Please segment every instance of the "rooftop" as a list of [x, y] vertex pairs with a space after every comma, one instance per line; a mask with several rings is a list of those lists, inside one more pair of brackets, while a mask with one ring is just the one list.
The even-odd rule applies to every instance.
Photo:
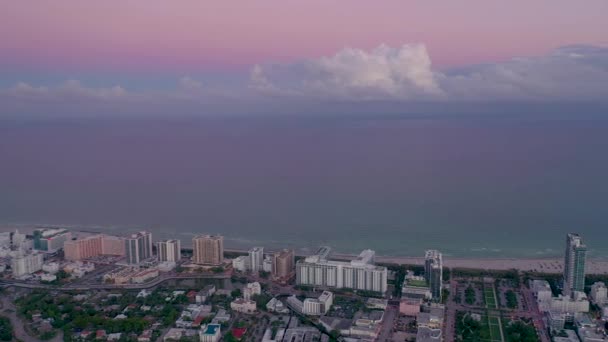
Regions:
[[204, 335], [215, 335], [219, 330], [221, 326], [218, 324], [208, 324], [204, 329]]

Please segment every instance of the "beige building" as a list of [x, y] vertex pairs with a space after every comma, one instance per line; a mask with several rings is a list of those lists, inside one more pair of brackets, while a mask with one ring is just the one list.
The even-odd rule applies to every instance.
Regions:
[[275, 279], [284, 279], [289, 278], [293, 275], [295, 270], [294, 257], [294, 251], [292, 250], [284, 249], [284, 250], [277, 252], [273, 255], [272, 270], [272, 274]]
[[197, 264], [210, 265], [221, 265], [223, 262], [224, 247], [223, 249], [223, 237], [218, 235], [200, 235], [193, 238], [192, 242], [193, 248], [193, 257], [192, 261]]
[[124, 243], [123, 239], [114, 236], [98, 235], [94, 235], [76, 240], [69, 240], [64, 243], [64, 255], [66, 260], [76, 261], [90, 258], [102, 255], [113, 255], [120, 256], [124, 255]]

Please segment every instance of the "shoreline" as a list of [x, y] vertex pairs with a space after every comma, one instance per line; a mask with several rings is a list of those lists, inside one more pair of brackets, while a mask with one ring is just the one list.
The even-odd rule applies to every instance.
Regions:
[[[454, 258], [443, 258], [443, 266], [450, 268], [458, 268], [482, 270], [507, 270], [516, 269], [520, 271], [531, 271], [535, 272], [559, 274], [563, 272], [563, 260], [560, 258], [486, 258], [481, 259], [456, 257]], [[424, 257], [388, 256], [377, 255], [375, 258], [376, 263], [407, 265], [424, 265]], [[586, 259], [586, 274], [608, 274], [608, 260], [598, 259]], [[340, 253], [330, 253], [330, 259], [345, 260], [351, 260], [357, 257], [357, 255]], [[248, 250], [238, 249], [225, 249], [224, 252], [234, 253], [247, 254]], [[303, 257], [310, 255], [310, 254], [295, 253], [296, 256]], [[272, 252], [272, 249], [267, 252]]]
[[[522, 271], [528, 271], [557, 274], [563, 272], [563, 258], [558, 256], [536, 257], [524, 257], [520, 258], [514, 257], [447, 257], [444, 255], [443, 263], [445, 267], [452, 268], [464, 268], [482, 270], [505, 270], [516, 269]], [[404, 256], [376, 255], [376, 262], [380, 263], [408, 265], [424, 265], [424, 257], [420, 256]], [[586, 274], [608, 274], [608, 259], [602, 258], [587, 258], [586, 269]], [[350, 260], [354, 259], [358, 255], [346, 253], [335, 252], [331, 254], [333, 259]], [[109, 233], [92, 228], [75, 230], [74, 233], [89, 234], [107, 234]], [[234, 253], [247, 254], [248, 249], [240, 248], [225, 248], [224, 252]], [[296, 256], [303, 257], [311, 255], [313, 253], [305, 253], [297, 249], [293, 248]], [[282, 249], [283, 248], [266, 248], [268, 253]], [[26, 228], [23, 224], [20, 228], [26, 231], [34, 228], [32, 225]], [[191, 247], [182, 247], [182, 250], [191, 251]], [[0, 231], [4, 231], [7, 226], [1, 225]], [[16, 228], [13, 224], [13, 229]]]

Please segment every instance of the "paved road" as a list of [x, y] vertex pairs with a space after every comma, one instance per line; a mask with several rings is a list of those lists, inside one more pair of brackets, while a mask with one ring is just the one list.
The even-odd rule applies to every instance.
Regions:
[[397, 316], [398, 312], [398, 308], [393, 306], [387, 306], [384, 314], [381, 331], [378, 337], [377, 341], [380, 342], [390, 341], [391, 335], [392, 329], [393, 331], [394, 321]]
[[134, 290], [141, 289], [147, 289], [158, 285], [166, 281], [184, 279], [227, 279], [231, 276], [226, 274], [218, 275], [210, 275], [206, 274], [194, 275], [187, 274], [185, 275], [177, 275], [161, 276], [150, 282], [139, 284], [122, 284], [118, 285], [114, 284], [92, 284], [84, 286], [82, 285], [71, 285], [57, 286], [41, 284], [35, 284], [12, 280], [0, 280], [0, 286], [10, 287], [11, 286], [32, 289], [46, 289], [58, 291], [72, 291], [79, 290], [84, 291], [94, 289], [102, 289], [106, 290], [117, 289], [130, 289]]

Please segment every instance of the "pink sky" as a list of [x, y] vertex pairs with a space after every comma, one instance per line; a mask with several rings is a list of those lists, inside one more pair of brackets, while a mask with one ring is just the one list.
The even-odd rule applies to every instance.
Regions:
[[14, 67], [22, 69], [129, 70], [200, 70], [246, 68], [256, 63], [283, 62], [332, 54], [345, 47], [369, 49], [384, 43], [395, 46], [407, 43], [425, 43], [435, 66], [442, 67], [503, 60], [515, 56], [539, 55], [559, 46], [571, 44], [589, 44], [604, 45], [608, 43], [608, 0], [569, 1], [553, 0], [542, 1], [522, 0], [496, 1], [483, 0], [457, 1], [385, 1], [325, 0], [292, 1], [278, 0], [254, 1], [215, 1], [193, 0], [167, 1], [110, 1], [54, 0], [24, 1], [5, 1], [0, 4], [0, 68]]

